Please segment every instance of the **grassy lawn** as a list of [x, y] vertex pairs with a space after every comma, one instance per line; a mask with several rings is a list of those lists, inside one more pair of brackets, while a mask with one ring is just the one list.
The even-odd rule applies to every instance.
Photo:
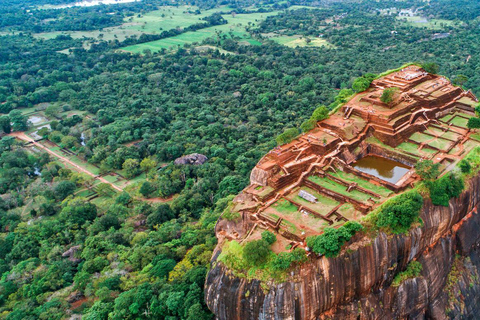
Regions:
[[100, 169], [97, 167], [93, 165], [88, 163], [81, 160], [76, 156], [67, 156], [67, 158], [75, 164], [79, 166], [84, 168], [94, 174], [97, 175], [100, 173]]
[[[286, 197], [322, 215], [326, 215], [328, 213], [340, 203], [335, 200], [330, 198], [322, 195], [312, 189], [305, 187], [301, 187], [296, 190]], [[303, 190], [311, 194], [317, 198], [317, 203], [312, 203], [298, 196], [299, 190]]]
[[440, 149], [441, 150], [447, 150], [452, 143], [453, 142], [444, 139], [438, 138], [428, 143], [429, 146]]
[[480, 145], [480, 142], [474, 141], [476, 140], [470, 140], [470, 139], [464, 143], [464, 148], [465, 152], [469, 152], [474, 148]]
[[118, 177], [113, 175], [109, 175], [111, 174], [104, 176], [103, 177], [104, 179], [111, 183], [114, 183], [118, 181]]
[[434, 154], [438, 152], [437, 150], [427, 147], [424, 146], [421, 150], [422, 153], [425, 154]]
[[456, 141], [457, 140], [459, 139], [461, 135], [457, 133], [450, 131], [448, 131], [446, 132], [440, 137]]
[[295, 205], [288, 201], [284, 199], [280, 199], [280, 200], [273, 204], [272, 207], [276, 209], [279, 212], [285, 214], [290, 214], [296, 212], [297, 212], [297, 208]]
[[431, 136], [423, 133], [417, 132], [410, 137], [410, 139], [418, 143], [423, 143], [433, 139], [435, 138]]
[[342, 171], [339, 171], [335, 172], [328, 172], [333, 176], [339, 178], [347, 182], [353, 183], [353, 182], [358, 184], [361, 187], [376, 193], [383, 197], [388, 197], [391, 193], [392, 195], [392, 191], [382, 186], [379, 186], [369, 182], [369, 181], [362, 179], [355, 175], [350, 173], [346, 173]]
[[358, 201], [365, 202], [372, 197], [368, 194], [366, 194], [357, 190], [353, 190], [347, 193], [347, 187], [337, 183], [327, 178], [323, 178], [316, 176], [311, 176], [307, 178], [313, 182], [323, 187], [349, 197]]
[[305, 214], [298, 211], [297, 210], [296, 206], [292, 204], [288, 201], [281, 199], [276, 203], [265, 211], [265, 212], [277, 217], [279, 216], [285, 219], [287, 219], [286, 224], [289, 228], [289, 231], [292, 227], [288, 224], [290, 222], [295, 224], [295, 229], [299, 229], [303, 230], [308, 228], [317, 231], [322, 231], [325, 227], [329, 225], [328, 221], [317, 217], [312, 214]]
[[353, 205], [348, 203], [345, 203], [337, 210], [341, 215], [350, 220], [355, 220], [360, 216], [358, 212], [357, 213]]
[[269, 16], [278, 14], [281, 11], [274, 11], [266, 13], [257, 13], [230, 15], [222, 15], [228, 22], [227, 24], [205, 28], [195, 31], [191, 31], [172, 37], [155, 41], [134, 45], [122, 48], [123, 50], [135, 53], [141, 53], [146, 49], [150, 49], [153, 53], [164, 49], [176, 48], [178, 46], [182, 47], [185, 44], [189, 44], [195, 42], [200, 42], [207, 38], [214, 36], [221, 33], [245, 39], [245, 41], [252, 45], [257, 45], [261, 43], [256, 40], [251, 38], [250, 34], [244, 28], [249, 25], [254, 25], [263, 20]]
[[447, 123], [451, 120], [454, 115], [450, 114], [445, 115], [444, 117], [440, 118], [440, 121], [443, 122]]
[[413, 143], [407, 142], [405, 142], [396, 147], [401, 150], [415, 155], [422, 156], [422, 153], [418, 150], [419, 146]]
[[473, 133], [470, 135], [470, 139], [471, 138], [475, 140], [480, 141], [480, 132], [475, 132], [477, 133]]
[[433, 126], [429, 126], [426, 131], [426, 133], [430, 133], [430, 134], [439, 136], [445, 133], [444, 132], [444, 131], [438, 128]]
[[461, 117], [456, 116], [456, 117], [452, 119], [450, 123], [452, 124], [460, 127], [467, 128], [467, 125], [468, 119]]

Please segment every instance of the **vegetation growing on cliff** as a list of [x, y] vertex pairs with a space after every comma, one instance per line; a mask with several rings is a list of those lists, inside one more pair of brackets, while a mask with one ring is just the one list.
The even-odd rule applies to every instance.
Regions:
[[423, 204], [423, 199], [419, 192], [415, 190], [410, 190], [386, 201], [376, 212], [371, 214], [371, 217], [376, 227], [386, 229], [394, 233], [403, 233], [408, 231], [413, 223], [419, 221], [419, 214]]
[[408, 279], [413, 278], [420, 276], [421, 270], [422, 272], [423, 267], [421, 263], [417, 261], [411, 261], [407, 266], [406, 270], [403, 271], [398, 273], [395, 277], [392, 283], [392, 285], [396, 287], [400, 285], [403, 282]]
[[306, 241], [309, 248], [314, 252], [320, 255], [324, 255], [327, 257], [334, 257], [338, 255], [341, 250], [342, 246], [352, 238], [355, 233], [362, 230], [363, 226], [359, 223], [355, 221], [348, 221], [342, 226], [336, 229], [337, 228], [326, 227], [322, 235], [308, 237]]
[[276, 254], [272, 251], [270, 247], [276, 240], [275, 235], [269, 231], [263, 231], [261, 239], [250, 241], [242, 245], [235, 241], [227, 241], [222, 248], [222, 252], [218, 258], [218, 261], [222, 262], [238, 276], [243, 277], [260, 279], [266, 281], [273, 279], [277, 281], [284, 281], [288, 275], [286, 271], [296, 265], [306, 262], [307, 257], [304, 249], [297, 248], [289, 252], [283, 252]]

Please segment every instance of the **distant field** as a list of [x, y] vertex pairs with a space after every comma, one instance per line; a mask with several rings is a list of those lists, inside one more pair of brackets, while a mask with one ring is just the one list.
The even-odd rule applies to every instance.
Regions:
[[271, 37], [270, 39], [280, 44], [282, 44], [289, 47], [334, 47], [327, 40], [320, 38], [311, 38], [310, 36], [310, 42], [307, 42], [307, 39], [300, 36], [277, 36], [275, 37]]
[[445, 28], [443, 27], [455, 26], [456, 24], [454, 21], [441, 19], [428, 19], [424, 17], [418, 16], [414, 16], [410, 17], [397, 17], [398, 20], [403, 21], [404, 21], [409, 25], [422, 28], [425, 27], [429, 29], [435, 30], [439, 30]]
[[199, 14], [192, 13], [199, 9], [197, 6], [180, 6], [178, 7], [166, 6], [158, 10], [147, 13], [140, 17], [133, 17], [128, 19], [129, 25], [126, 29], [155, 34], [165, 30], [169, 30], [179, 28], [184, 28], [194, 24], [204, 22], [202, 18], [209, 16], [217, 12], [224, 12], [233, 10], [227, 7], [221, 7], [203, 11]]
[[228, 22], [227, 24], [198, 30], [194, 32], [188, 32], [172, 37], [155, 41], [135, 45], [122, 48], [123, 50], [135, 53], [141, 53], [146, 49], [150, 49], [153, 53], [162, 49], [174, 48], [177, 46], [182, 46], [187, 43], [200, 42], [207, 38], [223, 33], [228, 35], [242, 38], [251, 45], [257, 45], [262, 44], [256, 40], [251, 38], [249, 34], [245, 29], [246, 26], [253, 26], [255, 25], [269, 16], [278, 14], [281, 11], [271, 11], [273, 12], [263, 13], [239, 14], [234, 16], [230, 15], [222, 15]]

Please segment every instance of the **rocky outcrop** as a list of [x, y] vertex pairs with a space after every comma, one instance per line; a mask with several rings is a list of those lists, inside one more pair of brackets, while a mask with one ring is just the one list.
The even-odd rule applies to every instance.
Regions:
[[[480, 176], [469, 181], [467, 188], [458, 199], [451, 199], [449, 207], [433, 206], [429, 200], [425, 201], [421, 215], [423, 226], [414, 228], [406, 235], [388, 235], [380, 232], [374, 239], [356, 239], [358, 246], [353, 244], [338, 257], [313, 259], [292, 272], [290, 281], [277, 284], [262, 284], [257, 280], [250, 280], [233, 276], [222, 263], [216, 263], [220, 248], [214, 255], [211, 269], [206, 280], [205, 299], [210, 308], [220, 320], [249, 319], [424, 319], [476, 318], [480, 312], [480, 247], [480, 216], [476, 211], [480, 190]], [[395, 275], [404, 270], [413, 259], [419, 261], [423, 268], [420, 276], [403, 282], [397, 287], [391, 285]]]
[[208, 159], [205, 155], [195, 153], [192, 154], [183, 156], [179, 158], [175, 159], [174, 164], [179, 165], [200, 165], [205, 163]]

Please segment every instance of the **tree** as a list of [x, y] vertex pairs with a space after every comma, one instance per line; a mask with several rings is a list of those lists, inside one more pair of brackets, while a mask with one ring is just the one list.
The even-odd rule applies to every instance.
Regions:
[[459, 86], [463, 86], [464, 83], [468, 81], [468, 77], [464, 75], [458, 75], [454, 78], [453, 82], [454, 84]]
[[115, 200], [115, 202], [126, 206], [127, 205], [131, 202], [131, 197], [129, 193], [125, 191], [121, 193], [120, 193]]
[[413, 190], [399, 195], [396, 197], [385, 202], [382, 206], [376, 217], [376, 222], [377, 227], [390, 229], [393, 233], [403, 233], [409, 230], [413, 222], [418, 220], [419, 213], [423, 203], [423, 198], [417, 191]]
[[315, 253], [324, 255], [327, 257], [333, 257], [337, 256], [341, 249], [344, 244], [351, 239], [352, 236], [358, 231], [362, 230], [364, 228], [357, 222], [353, 221], [349, 221], [344, 225], [337, 229], [330, 227], [324, 228], [324, 233], [318, 236], [307, 237], [307, 244], [310, 249]]
[[125, 171], [126, 177], [130, 179], [136, 176], [139, 172], [139, 163], [137, 159], [133, 159], [129, 158], [130, 159], [126, 159], [123, 164], [122, 167]]
[[277, 239], [275, 235], [270, 231], [267, 230], [263, 231], [261, 235], [262, 239], [266, 241], [269, 245], [272, 245]]
[[427, 180], [431, 180], [436, 179], [440, 172], [439, 167], [440, 169], [440, 163], [434, 164], [432, 160], [422, 160], [424, 161], [420, 161], [415, 164], [415, 170], [416, 172], [422, 179]]
[[254, 240], [246, 243], [243, 249], [243, 257], [245, 261], [249, 264], [253, 266], [257, 266], [265, 262], [268, 256], [271, 252], [268, 242], [262, 239], [263, 240]]
[[463, 173], [467, 174], [470, 173], [471, 169], [471, 165], [467, 160], [463, 159], [459, 162], [459, 164], [458, 165], [462, 172]]
[[147, 181], [144, 181], [139, 190], [140, 193], [145, 197], [150, 197], [152, 193], [156, 190], [154, 186], [151, 182]]
[[283, 133], [278, 136], [277, 136], [276, 140], [278, 145], [282, 145], [291, 142], [297, 135], [298, 137], [299, 133], [298, 129], [294, 128], [288, 128], [290, 129], [286, 129]]
[[111, 185], [106, 183], [100, 183], [96, 188], [95, 190], [100, 196], [105, 197], [111, 197], [114, 193], [115, 195], [115, 191]]
[[77, 142], [77, 140], [75, 137], [71, 136], [63, 136], [61, 139], [61, 143], [60, 145], [64, 148], [70, 148], [74, 147]]
[[146, 222], [147, 226], [148, 226], [152, 229], [154, 229], [154, 227], [172, 219], [175, 218], [175, 214], [171, 208], [168, 204], [160, 204], [159, 206], [155, 208], [154, 212], [149, 215]]
[[450, 173], [435, 181], [432, 181], [428, 184], [430, 192], [430, 197], [434, 205], [439, 205], [443, 206], [448, 207], [450, 199], [458, 197], [464, 189], [464, 183], [461, 177], [456, 176], [454, 173]]
[[56, 117], [58, 116], [60, 112], [60, 108], [59, 106], [55, 104], [50, 104], [45, 110], [45, 114], [50, 117]]
[[385, 88], [380, 99], [383, 102], [387, 104], [389, 104], [393, 102], [394, 98], [395, 95], [398, 90], [398, 88], [393, 87], [391, 88]]
[[300, 127], [302, 131], [304, 133], [309, 131], [315, 128], [317, 121], [315, 119], [311, 118], [310, 119], [303, 122]]
[[27, 118], [24, 116], [20, 110], [13, 110], [9, 113], [9, 117], [13, 125], [12, 127], [13, 131], [26, 131], [28, 128], [27, 122]]
[[11, 132], [11, 120], [9, 116], [1, 116], [0, 119], [0, 130], [7, 134]]
[[426, 63], [422, 64], [422, 67], [426, 72], [434, 74], [438, 74], [439, 70], [439, 65], [433, 62], [428, 62], [430, 63]]
[[467, 126], [470, 129], [476, 129], [480, 128], [480, 118], [472, 117], [468, 119]]
[[311, 119], [313, 119], [316, 121], [320, 121], [325, 119], [328, 117], [329, 111], [324, 105], [321, 105], [315, 109], [312, 115]]
[[144, 158], [140, 163], [140, 167], [142, 171], [146, 173], [153, 169], [157, 166], [157, 162], [151, 157], [146, 157], [148, 158]]
[[366, 90], [370, 87], [371, 82], [372, 81], [363, 77], [361, 77], [356, 79], [355, 80], [352, 85], [352, 87], [357, 93], [362, 92]]
[[76, 184], [70, 181], [60, 181], [54, 188], [55, 197], [60, 200], [64, 199], [68, 196], [73, 194], [76, 188]]

